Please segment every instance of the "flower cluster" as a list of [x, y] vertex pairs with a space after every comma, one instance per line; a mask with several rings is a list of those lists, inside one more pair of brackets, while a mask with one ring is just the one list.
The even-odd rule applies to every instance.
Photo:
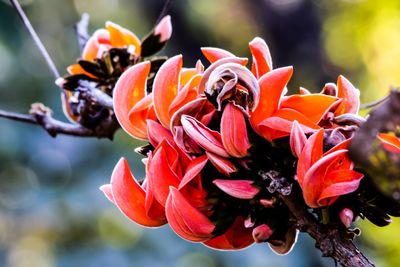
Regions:
[[56, 84], [64, 90], [61, 96], [63, 105], [64, 113], [70, 121], [78, 123], [89, 128], [94, 128], [104, 120], [109, 118], [113, 118], [113, 112], [107, 108], [87, 96], [86, 92], [91, 89], [94, 90], [99, 90], [101, 94], [112, 96], [114, 86], [117, 80], [126, 69], [146, 59], [151, 62], [151, 72], [154, 74], [160, 66], [167, 59], [163, 57], [152, 56], [163, 48], [169, 39], [172, 33], [172, 28], [169, 15], [162, 19], [146, 37], [141, 40], [132, 32], [110, 21], [106, 22], [105, 28], [96, 30], [87, 40], [85, 46], [83, 47], [81, 56], [75, 64], [70, 65], [67, 69], [68, 75], [57, 80]]
[[[146, 177], [139, 181], [133, 175], [126, 160], [122, 158], [117, 164], [112, 174], [111, 182], [101, 187], [108, 199], [113, 203], [129, 218], [139, 224], [150, 227], [157, 227], [168, 223], [178, 236], [193, 242], [199, 242], [216, 249], [242, 249], [254, 243], [267, 242], [274, 251], [281, 254], [288, 253], [297, 239], [296, 225], [281, 197], [300, 191], [306, 205], [314, 210], [318, 218], [322, 219], [323, 209], [331, 214], [331, 221], [343, 222], [341, 227], [348, 228], [357, 215], [368, 218], [379, 225], [383, 225], [382, 220], [388, 223], [387, 213], [399, 216], [398, 211], [393, 212], [381, 207], [382, 199], [371, 200], [362, 185], [364, 174], [354, 168], [354, 163], [349, 159], [348, 148], [350, 141], [363, 119], [357, 114], [360, 106], [359, 91], [345, 77], [339, 76], [336, 84], [327, 83], [320, 93], [313, 93], [301, 87], [299, 93], [288, 95], [287, 85], [293, 73], [293, 67], [274, 68], [268, 47], [264, 40], [257, 37], [249, 43], [252, 60], [251, 67], [247, 68], [248, 60], [221, 49], [208, 47], [201, 50], [210, 64], [206, 69], [200, 60], [193, 68], [184, 68], [181, 55], [170, 58], [161, 65], [150, 86], [148, 81], [153, 78], [151, 61], [137, 62], [125, 70], [116, 83], [113, 94], [114, 112], [122, 128], [134, 138], [147, 141], [148, 145], [138, 148], [138, 152], [146, 156]], [[101, 40], [103, 31], [95, 34], [84, 56], [95, 57], [114, 46], [111, 27], [109, 39]], [[399, 154], [399, 138], [383, 133], [378, 136], [386, 150]], [[134, 57], [140, 55], [140, 44], [130, 34], [124, 35], [119, 31], [118, 45], [126, 45], [122, 41], [132, 41]], [[369, 201], [370, 206], [356, 205], [363, 197]]]

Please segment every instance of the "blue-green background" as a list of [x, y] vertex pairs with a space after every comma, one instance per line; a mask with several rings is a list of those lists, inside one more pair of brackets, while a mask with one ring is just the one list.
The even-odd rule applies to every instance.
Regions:
[[[213, 251], [199, 244], [189, 243], [177, 237], [168, 226], [157, 229], [146, 229], [129, 222], [103, 195], [97, 188], [108, 182], [113, 166], [121, 156], [128, 158], [137, 178], [142, 178], [144, 171], [140, 159], [133, 150], [138, 143], [119, 130], [114, 141], [62, 136], [53, 139], [38, 127], [0, 118], [0, 266], [13, 267], [29, 267], [154, 266], [195, 267], [334, 266], [333, 260], [323, 259], [309, 236], [301, 235], [295, 249], [287, 256], [278, 256], [271, 252], [266, 244], [255, 245], [243, 251], [235, 252]], [[263, 37], [270, 46], [275, 66], [294, 65], [295, 73], [289, 87], [294, 92], [300, 85], [316, 92], [327, 82], [334, 82], [339, 74], [343, 74], [360, 88], [364, 102], [376, 99], [388, 92], [389, 85], [400, 85], [400, 1], [346, 0], [254, 0], [250, 1], [230, 0], [174, 0], [171, 9], [174, 32], [170, 43], [161, 54], [173, 55], [183, 53], [185, 65], [190, 66], [200, 56], [199, 46], [219, 46], [241, 56], [249, 56], [247, 43], [256, 36]], [[106, 20], [111, 20], [143, 36], [153, 27], [164, 1], [148, 0], [23, 0], [23, 7], [55, 62], [60, 72], [65, 74], [65, 68], [79, 57], [79, 51], [72, 26], [83, 11], [91, 14], [90, 31], [103, 27]], [[65, 121], [60, 104], [60, 93], [48, 68], [17, 15], [6, 0], [0, 2], [0, 108], [25, 113], [32, 102], [42, 102], [54, 110], [55, 117]], [[400, 246], [399, 222], [381, 230], [367, 222], [361, 222], [363, 234], [359, 241], [362, 248], [379, 266], [398, 266]]]

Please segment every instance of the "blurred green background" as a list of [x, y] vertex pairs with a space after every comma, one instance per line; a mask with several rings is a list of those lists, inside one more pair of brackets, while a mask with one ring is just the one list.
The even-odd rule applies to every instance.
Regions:
[[[307, 235], [301, 235], [297, 245], [290, 255], [282, 257], [271, 252], [265, 244], [255, 245], [243, 251], [235, 252], [213, 251], [200, 245], [186, 242], [177, 237], [167, 226], [157, 229], [146, 229], [129, 222], [103, 195], [97, 188], [108, 181], [114, 165], [121, 156], [127, 157], [138, 179], [145, 173], [138, 157], [132, 150], [139, 144], [119, 130], [114, 141], [67, 137], [50, 138], [41, 128], [17, 122], [0, 119], [0, 266], [12, 267], [129, 266], [220, 267], [335, 266], [332, 260], [322, 259], [312, 240]], [[339, 74], [343, 74], [361, 89], [363, 103], [385, 96], [390, 86], [400, 85], [400, 1], [348, 0], [254, 0], [250, 1], [230, 0], [174, 0], [170, 11], [174, 28], [172, 39], [162, 54], [184, 53], [185, 65], [189, 66], [201, 57], [199, 47], [204, 46], [222, 47], [240, 56], [249, 56], [247, 43], [256, 36], [262, 36], [270, 46], [275, 67], [294, 65], [295, 73], [289, 87], [295, 91], [300, 85], [314, 91], [319, 91], [326, 82], [334, 82]], [[73, 25], [84, 11], [91, 15], [90, 31], [103, 27], [106, 20], [111, 20], [142, 36], [150, 30], [163, 6], [163, 0], [23, 0], [24, 8], [61, 72], [80, 55], [74, 34]], [[65, 120], [60, 107], [60, 93], [50, 72], [17, 15], [6, 0], [0, 0], [0, 108], [25, 113], [32, 102], [42, 102], [54, 110], [56, 118]], [[383, 229], [366, 222], [359, 222], [364, 234], [358, 241], [368, 256], [380, 266], [400, 266], [400, 221]]]

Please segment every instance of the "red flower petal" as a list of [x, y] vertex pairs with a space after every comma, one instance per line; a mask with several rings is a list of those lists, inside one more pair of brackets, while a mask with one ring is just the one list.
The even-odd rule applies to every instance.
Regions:
[[380, 133], [379, 135], [378, 133], [378, 138], [381, 142], [384, 148], [385, 149], [390, 152], [395, 153], [400, 153], [400, 138], [397, 137], [393, 135], [384, 133]]
[[179, 185], [179, 190], [181, 189], [191, 181], [198, 175], [199, 175], [201, 171], [207, 163], [208, 159], [206, 155], [203, 155], [193, 160], [187, 167], [185, 171], [185, 174], [181, 181]]
[[175, 112], [187, 103], [197, 98], [198, 94], [197, 89], [197, 87], [200, 82], [202, 76], [199, 74], [197, 74], [192, 76], [190, 80], [185, 84], [183, 88], [180, 89], [177, 95], [173, 101], [172, 101], [168, 110], [170, 117], [171, 117], [171, 119]]
[[254, 242], [252, 235], [252, 229], [250, 228], [248, 229], [244, 227], [244, 219], [241, 217], [236, 217], [235, 221], [231, 227], [223, 234], [219, 236], [213, 238], [203, 243], [206, 246], [214, 249], [223, 250], [238, 250], [243, 249], [253, 244]]
[[151, 217], [146, 213], [145, 204], [146, 193], [133, 176], [129, 168], [127, 161], [122, 157], [115, 167], [111, 179], [112, 194], [114, 198], [115, 203], [122, 213], [135, 222], [142, 225], [152, 227], [160, 226], [166, 223], [163, 207], [156, 202], [153, 203], [152, 208]]
[[178, 187], [180, 181], [180, 177], [178, 177], [175, 171], [177, 163], [174, 159], [173, 162], [169, 162], [167, 157], [172, 157], [166, 151], [167, 142], [163, 141], [155, 151], [153, 157], [150, 156], [147, 165], [147, 177], [149, 184], [150, 188], [152, 191], [156, 200], [164, 207], [169, 193], [169, 186]]
[[359, 187], [360, 182], [364, 175], [355, 171], [346, 169], [341, 169], [343, 170], [338, 170], [330, 172], [328, 176], [324, 178], [328, 186], [324, 188], [318, 198], [317, 203], [321, 206], [327, 206], [332, 204], [337, 198], [339, 196], [353, 192]]
[[131, 110], [141, 100], [145, 98], [147, 77], [150, 70], [150, 62], [146, 61], [131, 67], [124, 72], [118, 80], [115, 86], [113, 97], [115, 114], [121, 126], [127, 133], [136, 138], [143, 139], [147, 139], [147, 132], [145, 120], [148, 118], [132, 117]]
[[312, 93], [307, 89], [302, 87], [301, 86], [299, 90], [301, 95], [307, 95]]
[[100, 29], [96, 31], [95, 31], [91, 37], [90, 37], [85, 46], [82, 52], [82, 58], [85, 60], [94, 60], [97, 56], [100, 44], [98, 40], [102, 40], [102, 43], [107, 43], [111, 45], [109, 42], [110, 36], [109, 32], [105, 29]]
[[230, 174], [238, 171], [238, 170], [234, 164], [229, 160], [223, 157], [217, 155], [213, 153], [205, 151], [208, 158], [210, 161], [218, 171], [222, 174], [226, 176], [230, 176]]
[[259, 243], [266, 242], [273, 233], [273, 230], [266, 224], [261, 224], [253, 229], [252, 236], [256, 243]]
[[298, 122], [295, 120], [292, 125], [290, 136], [290, 145], [292, 153], [295, 157], [299, 157], [300, 156], [301, 152], [305, 145], [307, 141], [307, 138], [304, 132]]
[[241, 110], [232, 103], [228, 103], [225, 107], [222, 115], [221, 122], [221, 136], [223, 145], [229, 155], [239, 158], [247, 156], [247, 151], [251, 146], [248, 138], [245, 118]]
[[168, 129], [170, 125], [170, 116], [169, 109], [171, 104], [178, 93], [179, 81], [179, 77], [183, 62], [182, 59], [182, 55], [178, 55], [169, 59], [161, 66], [156, 75], [154, 79], [153, 88], [153, 101], [154, 109], [161, 124]]
[[268, 140], [272, 141], [277, 138], [288, 136], [291, 131], [293, 121], [297, 120], [305, 133], [315, 132], [313, 131], [320, 129], [318, 125], [314, 123], [302, 114], [297, 111], [292, 109], [284, 108], [285, 109], [280, 109], [272, 116], [262, 121], [258, 126], [258, 130], [259, 134]]
[[135, 34], [128, 30], [122, 27], [121, 26], [110, 21], [106, 21], [106, 27], [109, 32], [110, 36], [110, 42], [113, 47], [126, 47], [132, 44], [135, 48], [135, 55], [139, 56], [141, 52], [141, 44], [140, 40]]
[[157, 122], [152, 120], [147, 120], [147, 124], [148, 138], [150, 143], [153, 147], [157, 147], [165, 138], [170, 144], [174, 144], [174, 140], [172, 135], [170, 131]]
[[235, 55], [230, 52], [223, 49], [212, 47], [202, 47], [201, 50], [203, 54], [210, 63], [213, 63], [222, 58], [231, 57], [236, 57]]
[[309, 137], [299, 157], [297, 168], [297, 178], [300, 185], [302, 185], [304, 181], [304, 177], [306, 173], [314, 163], [322, 157], [323, 151], [323, 145], [324, 131], [321, 129]]
[[329, 111], [330, 106], [338, 99], [331, 96], [320, 94], [308, 94], [306, 95], [292, 95], [284, 99], [281, 103], [280, 108], [288, 108], [296, 110], [302, 114], [314, 123], [318, 123], [325, 114], [325, 113]]
[[259, 193], [260, 189], [252, 185], [255, 181], [247, 180], [233, 180], [217, 179], [212, 182], [216, 185], [216, 186], [224, 192], [233, 197], [241, 199], [252, 199], [256, 195]]
[[269, 72], [264, 75], [259, 79], [260, 93], [260, 100], [254, 111], [251, 115], [251, 122], [254, 129], [257, 130], [260, 122], [269, 117], [278, 109], [283, 91], [291, 77], [293, 72], [293, 67], [284, 67]]
[[217, 132], [210, 129], [200, 122], [191, 116], [183, 115], [181, 118], [181, 122], [184, 129], [187, 134], [196, 142], [207, 151], [209, 151], [221, 156], [225, 157], [229, 156], [226, 151], [222, 144], [221, 135]]
[[115, 204], [115, 202], [114, 198], [112, 194], [112, 189], [111, 184], [106, 184], [104, 185], [103, 185], [99, 188], [105, 195], [109, 201]]
[[212, 233], [215, 229], [215, 225], [203, 214], [198, 210], [192, 206], [184, 196], [175, 188], [171, 186], [169, 195], [166, 204], [166, 215], [169, 223], [174, 232], [178, 235], [184, 239], [195, 242], [204, 242], [212, 237]]
[[360, 105], [360, 101], [359, 97], [360, 93], [359, 90], [354, 87], [349, 80], [347, 80], [344, 76], [340, 75], [338, 78], [337, 83], [338, 93], [338, 97], [343, 99], [343, 101], [335, 112], [335, 115], [339, 115], [341, 114], [348, 113], [357, 114], [359, 110]]
[[255, 71], [253, 72], [256, 77], [259, 78], [265, 74], [266, 73], [272, 70], [272, 68], [273, 68], [271, 55], [268, 47], [266, 43], [262, 38], [258, 37], [255, 37], [249, 44], [250, 49], [253, 56], [253, 68]]
[[349, 151], [345, 150], [339, 150], [334, 152], [323, 157], [313, 164], [307, 171], [302, 182], [299, 181], [301, 187], [302, 187], [304, 199], [308, 206], [315, 208], [319, 207], [320, 205], [318, 201], [322, 192], [326, 186], [326, 175], [329, 174], [327, 168], [336, 162], [338, 158], [341, 158]]

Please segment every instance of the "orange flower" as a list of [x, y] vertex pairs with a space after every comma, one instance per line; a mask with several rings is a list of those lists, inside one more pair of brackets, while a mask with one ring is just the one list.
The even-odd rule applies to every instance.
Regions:
[[303, 192], [304, 199], [307, 205], [314, 208], [329, 206], [335, 202], [339, 196], [353, 192], [358, 188], [360, 181], [364, 175], [353, 170], [353, 164], [348, 157], [348, 152], [347, 147], [350, 139], [338, 144], [323, 154], [323, 148], [324, 130], [321, 129], [309, 137], [299, 157], [297, 168], [297, 179]]
[[253, 61], [251, 72], [243, 67], [247, 62], [236, 57], [228, 51], [216, 48], [202, 48], [202, 52], [212, 64], [205, 72], [200, 83], [200, 92], [204, 92], [211, 97], [216, 99], [217, 109], [221, 110], [222, 102], [227, 101], [235, 102], [236, 106], [241, 106], [244, 112], [248, 112], [253, 129], [260, 135], [270, 141], [280, 137], [288, 136], [290, 132], [293, 121], [297, 120], [305, 132], [312, 132], [319, 129], [318, 123], [329, 110], [330, 106], [339, 99], [323, 94], [298, 94], [285, 97], [286, 86], [290, 79], [293, 71], [292, 67], [288, 67], [272, 70], [272, 61], [267, 44], [258, 37], [249, 43]]
[[63, 78], [59, 78], [55, 83], [60, 87], [65, 89], [62, 95], [62, 102], [65, 115], [73, 122], [79, 122], [79, 112], [76, 107], [72, 107], [78, 102], [79, 94], [73, 94], [82, 81], [90, 81], [94, 83], [93, 85], [105, 93], [111, 96], [116, 80], [128, 67], [138, 63], [144, 57], [148, 57], [152, 55], [162, 48], [171, 36], [172, 29], [170, 16], [165, 16], [148, 36], [141, 41], [134, 33], [110, 21], [106, 22], [105, 29], [99, 29], [89, 38], [84, 47], [78, 63], [71, 65], [67, 69], [69, 75]]
[[174, 113], [186, 103], [193, 100], [198, 96], [197, 87], [200, 81], [202, 69], [200, 62], [195, 69], [190, 69], [182, 68], [182, 56], [176, 56], [167, 60], [161, 67], [157, 73], [154, 80], [153, 89], [152, 93], [147, 93], [146, 86], [151, 64], [149, 60], [130, 67], [120, 78], [117, 83], [114, 90], [114, 111], [119, 122], [126, 132], [138, 139], [148, 140], [146, 120], [152, 120], [159, 121], [166, 129], [170, 129], [171, 118]]

